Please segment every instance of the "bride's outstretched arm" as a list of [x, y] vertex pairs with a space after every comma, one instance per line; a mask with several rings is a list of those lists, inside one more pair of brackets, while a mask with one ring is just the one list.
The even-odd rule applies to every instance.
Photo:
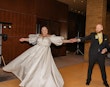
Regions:
[[25, 42], [23, 41], [29, 42], [29, 38], [20, 38], [19, 41], [21, 42]]
[[75, 38], [74, 38], [67, 40], [63, 40], [63, 43], [72, 43], [77, 42], [77, 39]]

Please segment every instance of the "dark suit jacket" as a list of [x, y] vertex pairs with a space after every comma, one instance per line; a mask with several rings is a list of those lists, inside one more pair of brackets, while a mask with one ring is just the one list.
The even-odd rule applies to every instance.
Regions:
[[102, 49], [107, 48], [108, 51], [110, 51], [109, 42], [108, 44], [108, 39], [107, 35], [103, 34], [103, 40], [102, 44], [99, 44], [98, 39], [98, 37], [96, 33], [94, 32], [89, 35], [81, 38], [80, 37], [81, 41], [82, 42], [83, 42], [87, 40], [90, 40], [91, 42], [91, 44], [89, 52], [90, 55], [94, 55], [98, 53], [102, 54], [101, 53]]

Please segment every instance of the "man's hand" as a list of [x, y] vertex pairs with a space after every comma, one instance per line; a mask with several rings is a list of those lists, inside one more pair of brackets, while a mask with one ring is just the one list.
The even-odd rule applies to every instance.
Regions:
[[103, 48], [105, 49], [102, 49], [101, 54], [105, 54], [107, 52], [107, 48]]

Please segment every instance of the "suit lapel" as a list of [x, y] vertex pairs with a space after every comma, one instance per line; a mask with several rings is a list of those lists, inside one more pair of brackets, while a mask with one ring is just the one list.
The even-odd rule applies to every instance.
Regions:
[[101, 43], [103, 43], [105, 39], [105, 35], [103, 33], [103, 42]]

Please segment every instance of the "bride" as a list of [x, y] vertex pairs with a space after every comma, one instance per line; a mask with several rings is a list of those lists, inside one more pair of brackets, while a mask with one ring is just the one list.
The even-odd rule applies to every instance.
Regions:
[[63, 87], [64, 83], [64, 82], [61, 75], [56, 66], [53, 59], [50, 47], [51, 43], [52, 43], [58, 46], [58, 45], [62, 45], [64, 43], [73, 43], [74, 41], [70, 39], [71, 40], [63, 40], [65, 39], [61, 36], [50, 35], [49, 36], [47, 27], [43, 26], [41, 30], [41, 34], [31, 34], [30, 33], [29, 38], [22, 38], [18, 40], [21, 42], [22, 42], [26, 41], [32, 44], [34, 44], [35, 45], [24, 52], [8, 64], [7, 65], [3, 67], [3, 70], [7, 72], [11, 72], [19, 78], [21, 82], [19, 85], [21, 87]]

